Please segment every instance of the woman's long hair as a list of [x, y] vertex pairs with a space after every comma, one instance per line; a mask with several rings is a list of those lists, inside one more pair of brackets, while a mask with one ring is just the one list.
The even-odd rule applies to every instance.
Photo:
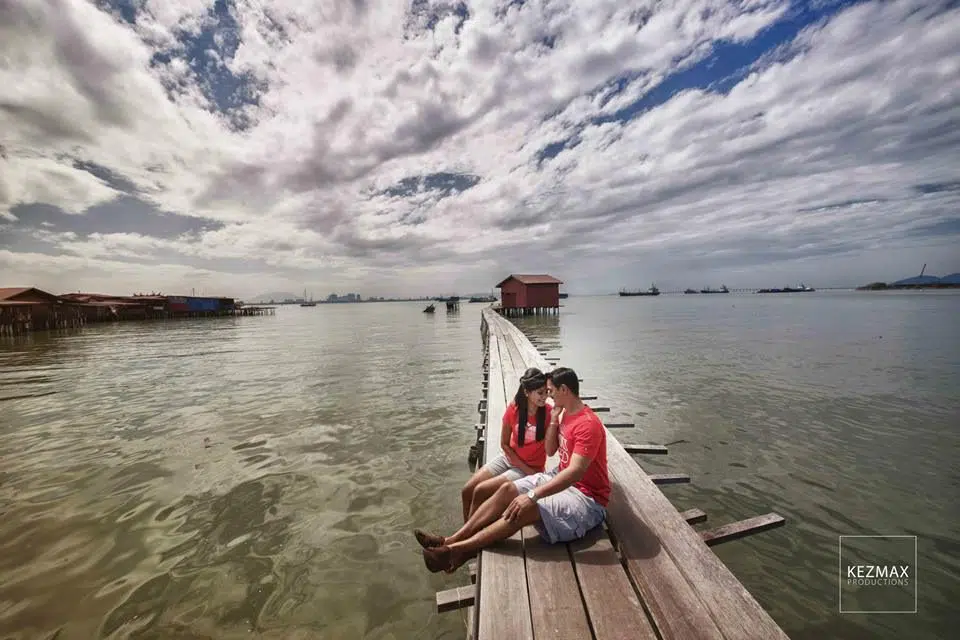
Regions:
[[[544, 386], [547, 380], [546, 375], [537, 368], [528, 368], [520, 379], [520, 384], [514, 399], [517, 407], [518, 425], [517, 443], [520, 447], [524, 446], [525, 437], [528, 418], [528, 402], [525, 391], [534, 391]], [[546, 416], [546, 406], [538, 408], [536, 414], [536, 441], [541, 441], [545, 438]]]

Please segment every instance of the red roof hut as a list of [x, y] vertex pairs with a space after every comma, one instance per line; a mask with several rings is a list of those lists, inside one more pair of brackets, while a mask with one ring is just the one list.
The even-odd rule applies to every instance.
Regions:
[[559, 287], [562, 281], [552, 276], [544, 274], [528, 275], [513, 274], [495, 286], [501, 290], [501, 310], [507, 315], [525, 315], [545, 313], [557, 313], [560, 306], [559, 302], [560, 298]]

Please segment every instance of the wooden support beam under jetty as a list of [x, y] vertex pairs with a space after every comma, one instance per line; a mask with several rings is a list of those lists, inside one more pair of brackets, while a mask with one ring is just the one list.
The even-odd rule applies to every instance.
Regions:
[[652, 482], [656, 485], [681, 484], [690, 482], [690, 476], [685, 474], [652, 474], [648, 476]]
[[692, 525], [704, 522], [707, 520], [707, 514], [703, 511], [697, 508], [693, 508], [680, 513], [681, 516], [687, 523]]
[[648, 454], [667, 455], [668, 451], [667, 447], [659, 445], [639, 444], [623, 444], [623, 449], [629, 453]]
[[437, 592], [436, 594], [437, 612], [442, 613], [474, 605], [476, 588], [477, 587], [473, 584]]
[[701, 532], [701, 537], [708, 546], [714, 546], [725, 542], [742, 538], [750, 535], [779, 527], [785, 525], [785, 518], [775, 513], [770, 513], [735, 522], [707, 531]]

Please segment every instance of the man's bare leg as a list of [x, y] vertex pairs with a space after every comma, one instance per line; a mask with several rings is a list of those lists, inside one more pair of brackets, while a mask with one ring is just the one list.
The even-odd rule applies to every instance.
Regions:
[[[452, 535], [442, 539], [442, 545], [449, 545], [468, 538], [501, 516], [513, 499], [517, 497], [518, 493], [513, 482], [507, 482], [499, 487], [492, 497], [485, 501], [459, 530]], [[441, 545], [428, 545], [432, 547]], [[430, 536], [438, 538], [440, 536]]]

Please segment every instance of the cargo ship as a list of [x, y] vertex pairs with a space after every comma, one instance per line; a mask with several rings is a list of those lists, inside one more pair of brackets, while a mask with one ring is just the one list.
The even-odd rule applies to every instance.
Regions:
[[654, 284], [646, 291], [636, 291], [620, 290], [619, 295], [623, 297], [630, 296], [657, 296], [661, 294], [659, 290]]

